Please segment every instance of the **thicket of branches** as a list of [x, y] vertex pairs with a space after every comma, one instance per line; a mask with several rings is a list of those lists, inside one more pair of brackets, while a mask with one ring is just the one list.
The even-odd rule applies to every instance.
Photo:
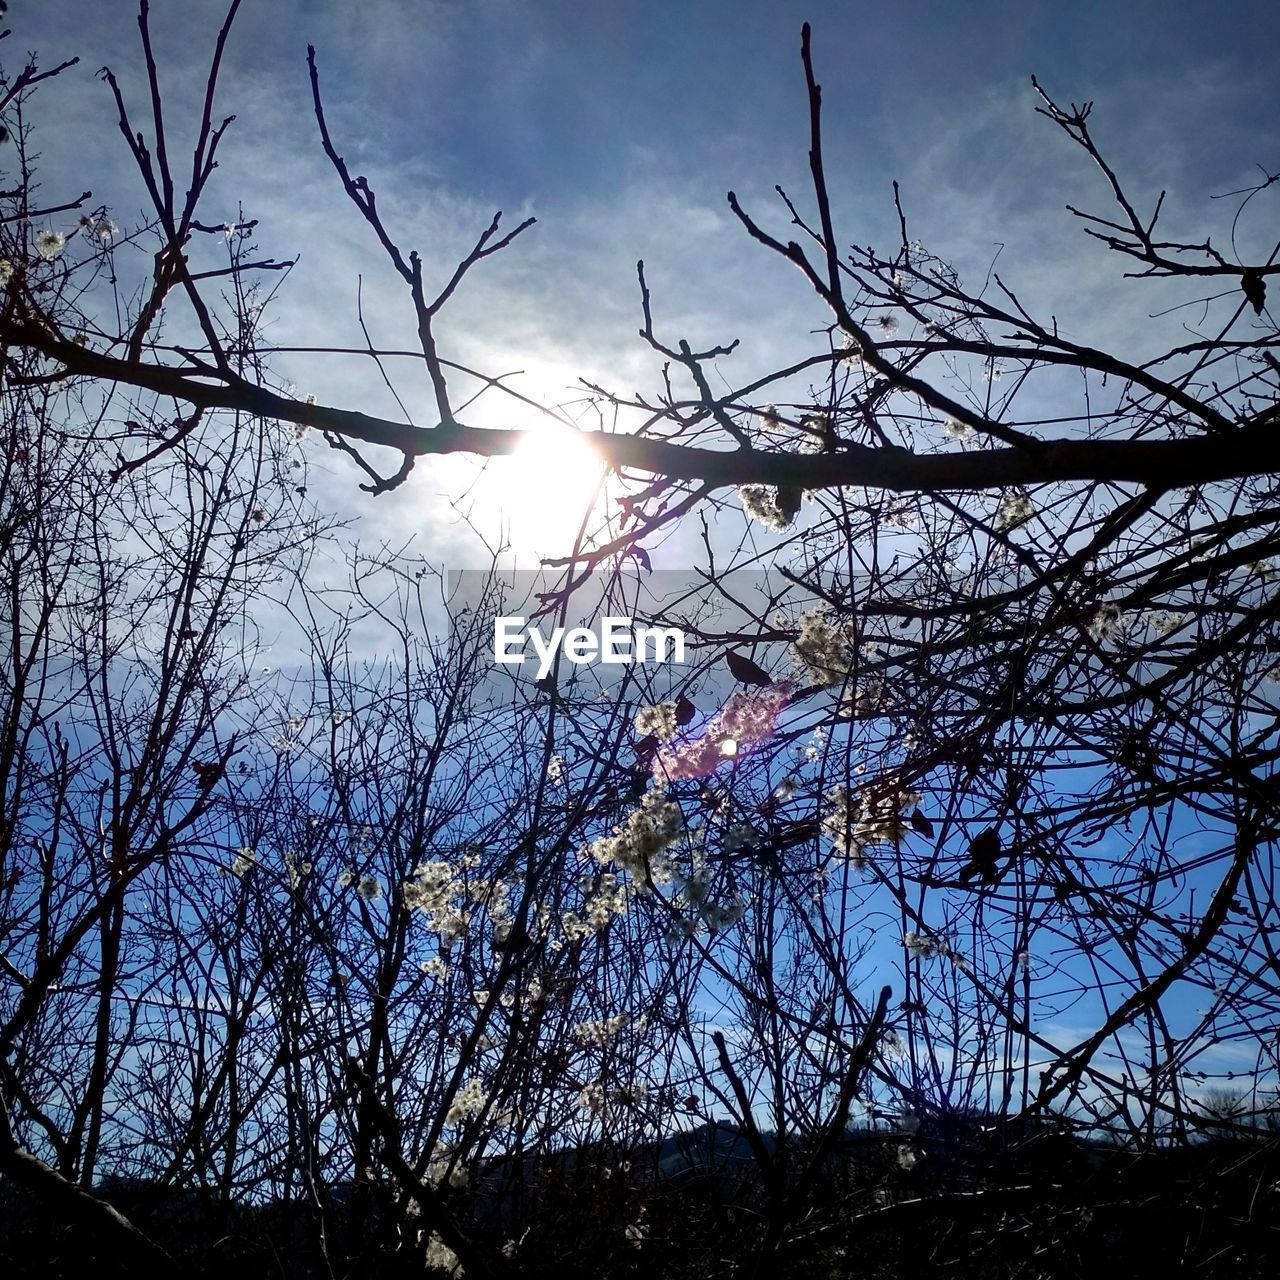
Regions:
[[[585, 574], [630, 591], [655, 537], [704, 514], [713, 605], [670, 612], [692, 638], [690, 675], [661, 698], [636, 675], [603, 693], [567, 679], [494, 685], [491, 618], [505, 607], [500, 564], [479, 606], [461, 610], [438, 566], [394, 552], [353, 553], [345, 581], [320, 580], [311, 559], [340, 529], [307, 502], [307, 432], [347, 455], [372, 495], [407, 482], [422, 455], [509, 452], [520, 433], [468, 427], [455, 416], [456, 384], [501, 395], [506, 387], [441, 355], [439, 317], [469, 271], [514, 239], [495, 218], [457, 269], [444, 272], [393, 240], [326, 123], [317, 54], [308, 55], [321, 148], [411, 297], [438, 423], [424, 427], [312, 402], [277, 383], [260, 323], [265, 284], [284, 264], [255, 255], [252, 220], [204, 208], [225, 122], [213, 106], [234, 4], [217, 41], [190, 168], [171, 153], [143, 4], [150, 98], [140, 106], [103, 74], [155, 216], [128, 230], [89, 197], [41, 203], [26, 104], [48, 74], [31, 64], [3, 82], [7, 185], [0, 214], [4, 678], [0, 700], [0, 1173], [130, 1259], [163, 1248], [111, 1203], [131, 1186], [197, 1193], [221, 1215], [223, 1263], [243, 1241], [235, 1207], [274, 1205], [266, 1231], [320, 1274], [373, 1273], [391, 1258], [479, 1275], [564, 1270], [808, 1266], [916, 1227], [922, 1203], [966, 1195], [975, 1226], [940, 1247], [974, 1261], [998, 1238], [1020, 1265], [1051, 1274], [1088, 1206], [1062, 1195], [1062, 1173], [1098, 1177], [1098, 1143], [1153, 1152], [1236, 1136], [1235, 1182], [1197, 1183], [1203, 1234], [1169, 1246], [1206, 1255], [1273, 1207], [1212, 1199], [1267, 1182], [1279, 1042], [1276, 880], [1280, 533], [1276, 517], [1277, 330], [1266, 300], [1276, 261], [1164, 236], [1094, 144], [1089, 111], [1040, 94], [1038, 109], [1102, 175], [1109, 213], [1071, 212], [1132, 279], [1184, 279], [1200, 323], [1155, 358], [1099, 350], [1032, 315], [1000, 278], [976, 293], [908, 232], [887, 253], [845, 243], [823, 171], [820, 92], [804, 32], [812, 192], [782, 199], [782, 231], [729, 196], [748, 239], [795, 264], [824, 330], [811, 359], [723, 393], [734, 347], [667, 339], [640, 266], [642, 335], [664, 363], [652, 400], [590, 389], [635, 429], [590, 437], [614, 475], [545, 604], [567, 618]], [[714, 1118], [732, 1126], [721, 1171], [673, 1193], [667, 1141]], [[765, 600], [733, 598], [740, 570], [766, 571]], [[1037, 1205], [1053, 1203], [1048, 1234], [1016, 1253]], [[150, 252], [150, 278], [130, 282], [121, 245]], [[299, 639], [298, 659], [266, 651], [279, 634]], [[1274, 179], [1239, 197], [1246, 221]]]

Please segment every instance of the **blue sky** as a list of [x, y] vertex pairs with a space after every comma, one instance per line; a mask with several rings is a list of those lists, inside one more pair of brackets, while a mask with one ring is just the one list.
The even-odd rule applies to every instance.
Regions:
[[[375, 337], [391, 346], [411, 345], [408, 300], [323, 159], [310, 109], [304, 47], [316, 44], [332, 129], [353, 170], [369, 174], [391, 228], [442, 274], [499, 207], [510, 222], [533, 213], [540, 224], [470, 280], [440, 326], [445, 354], [490, 371], [529, 369], [524, 388], [550, 404], [571, 398], [580, 375], [626, 391], [656, 388], [658, 362], [635, 337], [640, 316], [633, 264], [645, 257], [663, 336], [700, 343], [743, 340], [725, 377], [739, 379], [808, 349], [824, 317], [793, 271], [748, 242], [724, 204], [732, 187], [752, 213], [785, 227], [772, 184], [805, 198], [807, 127], [799, 50], [800, 23], [813, 20], [815, 63], [824, 86], [828, 167], [843, 240], [887, 245], [894, 231], [890, 181], [900, 179], [912, 230], [973, 280], [1000, 249], [1004, 275], [1096, 344], [1125, 343], [1162, 292], [1130, 293], [1134, 311], [1113, 304], [1117, 270], [1062, 210], [1067, 200], [1101, 211], [1106, 193], [1086, 160], [1033, 111], [1032, 71], [1061, 99], [1095, 99], [1095, 131], [1144, 203], [1168, 185], [1170, 230], [1226, 232], [1229, 203], [1207, 197], [1242, 186], [1275, 160], [1277, 26], [1273, 4], [1145, 3], [791, 3], [607, 4], [375, 0], [356, 6], [319, 0], [246, 0], [229, 44], [219, 108], [239, 114], [203, 212], [210, 222], [258, 216], [263, 250], [302, 258], [272, 308], [271, 339], [285, 346], [359, 341], [354, 318], [358, 276]], [[11, 66], [30, 48], [46, 63], [79, 53], [82, 64], [45, 88], [33, 109], [48, 194], [89, 187], [126, 224], [145, 203], [96, 68], [109, 63], [139, 114], [146, 107], [132, 3], [15, 0], [3, 59]], [[475, 470], [461, 459], [422, 467], [406, 490], [371, 504], [341, 461], [317, 455], [316, 496], [360, 511], [363, 536], [378, 539], [421, 528], [430, 553], [453, 568], [476, 562], [470, 538], [435, 497], [461, 494]], [[151, 23], [176, 138], [191, 137], [203, 67], [224, 8], [220, 0], [157, 0]], [[282, 364], [284, 374], [329, 402], [393, 412], [370, 369], [314, 361]], [[494, 402], [471, 413], [478, 425], [527, 425], [531, 415]], [[425, 390], [406, 369], [403, 382], [410, 405]]]

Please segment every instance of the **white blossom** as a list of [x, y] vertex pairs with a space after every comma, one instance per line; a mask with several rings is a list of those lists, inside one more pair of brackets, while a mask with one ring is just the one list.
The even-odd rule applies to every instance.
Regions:
[[666, 932], [665, 941], [670, 945], [677, 945], [681, 942], [693, 936], [697, 929], [697, 920], [691, 918], [680, 916], [674, 919]]
[[[830, 418], [824, 414], [810, 414], [801, 419], [800, 426], [806, 433], [806, 438], [800, 447], [802, 452], [817, 452], [831, 447], [834, 442], [835, 436]], [[785, 517], [786, 512], [780, 513]]]
[[1006, 531], [1021, 525], [1035, 514], [1036, 508], [1027, 495], [1016, 491], [1010, 491], [1004, 495], [997, 515], [996, 524], [997, 530]]
[[635, 728], [638, 735], [645, 736], [654, 736], [661, 742], [670, 742], [678, 733], [677, 713], [678, 709], [676, 701], [666, 701], [661, 703], [642, 707], [635, 718]]
[[630, 1017], [624, 1012], [619, 1012], [607, 1019], [585, 1021], [576, 1025], [574, 1033], [579, 1042], [585, 1045], [594, 1045], [602, 1047], [627, 1026]]
[[663, 883], [670, 878], [669, 864], [665, 856], [666, 852], [680, 837], [683, 831], [683, 819], [678, 805], [666, 799], [664, 791], [654, 788], [646, 793], [639, 806], [629, 814], [625, 821], [614, 828], [612, 833], [593, 842], [589, 848], [590, 856], [601, 865], [615, 864], [631, 873], [642, 887], [648, 882]]
[[98, 218], [85, 215], [79, 219], [79, 226], [87, 236], [106, 244], [110, 242], [118, 232], [118, 227], [108, 218], [104, 217]]
[[747, 909], [747, 903], [743, 898], [736, 896], [723, 903], [709, 904], [702, 910], [702, 918], [708, 929], [714, 933], [723, 931], [742, 919]]
[[772, 486], [757, 484], [739, 486], [739, 496], [744, 512], [753, 519], [775, 532], [784, 532], [791, 524], [795, 515], [788, 515], [780, 505], [777, 489]]
[[918, 806], [920, 796], [913, 791], [869, 793], [859, 794], [855, 805], [846, 787], [838, 785], [829, 792], [827, 798], [830, 807], [821, 820], [821, 829], [835, 849], [859, 866], [869, 850], [882, 845], [897, 845], [909, 829], [901, 814]]
[[1186, 615], [1167, 612], [1162, 610], [1157, 612], [1151, 616], [1150, 622], [1158, 637], [1164, 638], [1180, 629], [1187, 620]]
[[913, 959], [925, 959], [937, 954], [939, 950], [937, 940], [925, 935], [920, 935], [908, 930], [903, 937], [903, 944]]
[[47, 261], [52, 261], [62, 253], [65, 247], [65, 236], [61, 233], [50, 230], [45, 230], [36, 235], [35, 246], [40, 257]]
[[449, 1125], [457, 1124], [480, 1113], [486, 1105], [487, 1096], [479, 1079], [472, 1076], [460, 1087], [446, 1115], [445, 1123]]
[[874, 716], [883, 710], [885, 703], [885, 686], [882, 678], [872, 675], [859, 680], [853, 687], [846, 689], [839, 710], [839, 715], [844, 718], [865, 717]]
[[825, 609], [816, 608], [801, 615], [798, 636], [792, 647], [794, 657], [815, 685], [828, 685], [842, 681], [848, 673], [853, 656], [850, 636], [846, 626], [833, 624]]
[[445, 1272], [452, 1276], [462, 1276], [461, 1263], [457, 1256], [444, 1242], [438, 1233], [433, 1232], [428, 1241], [424, 1257], [426, 1267], [430, 1270], [437, 1270]]
[[580, 1090], [578, 1097], [578, 1106], [582, 1109], [597, 1114], [604, 1112], [605, 1092], [603, 1082], [594, 1082], [587, 1085]]
[[283, 854], [291, 890], [295, 890], [300, 887], [302, 880], [312, 872], [313, 868], [310, 861], [300, 860], [296, 851], [290, 850]]
[[433, 860], [419, 864], [410, 880], [405, 881], [401, 887], [402, 899], [406, 910], [419, 910], [426, 916], [429, 927], [439, 935], [441, 946], [448, 949], [467, 933], [471, 923], [470, 914], [457, 903], [466, 888], [449, 863], [441, 860]]
[[1111, 639], [1117, 631], [1123, 613], [1117, 604], [1109, 602], [1099, 607], [1092, 619], [1088, 628], [1089, 635], [1094, 639], [1101, 642]]

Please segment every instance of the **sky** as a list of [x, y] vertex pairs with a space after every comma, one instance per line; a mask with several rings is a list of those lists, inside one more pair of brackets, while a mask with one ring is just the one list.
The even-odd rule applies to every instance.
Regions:
[[[1229, 202], [1210, 200], [1276, 168], [1275, 6], [1192, 3], [839, 3], [816, 6], [770, 0], [686, 4], [412, 0], [245, 0], [228, 45], [217, 110], [237, 114], [202, 212], [207, 223], [258, 217], [261, 250], [300, 261], [270, 305], [269, 339], [283, 346], [358, 343], [357, 286], [375, 342], [412, 346], [409, 301], [322, 155], [309, 97], [305, 46], [315, 44], [331, 131], [354, 172], [368, 174], [393, 235], [423, 252], [429, 278], [441, 280], [498, 208], [509, 226], [532, 214], [539, 224], [471, 276], [439, 325], [443, 354], [491, 373], [526, 370], [520, 388], [582, 422], [580, 377], [623, 392], [657, 389], [659, 360], [640, 343], [636, 259], [645, 259], [660, 334], [695, 346], [742, 340], [725, 377], [737, 381], [809, 349], [825, 317], [794, 271], [748, 241], [724, 202], [729, 189], [776, 231], [787, 226], [772, 185], [807, 195], [807, 117], [799, 48], [802, 21], [812, 20], [814, 57], [824, 94], [827, 165], [842, 239], [887, 246], [896, 233], [890, 183], [899, 179], [912, 233], [974, 280], [995, 257], [1021, 294], [1101, 345], [1133, 343], [1134, 319], [1152, 311], [1159, 289], [1135, 298], [1133, 313], [1113, 304], [1117, 270], [1062, 209], [1067, 201], [1102, 211], [1107, 194], [1085, 157], [1036, 112], [1031, 73], [1061, 100], [1095, 101], [1094, 130], [1143, 203], [1167, 186], [1169, 230], [1226, 232]], [[43, 88], [32, 107], [47, 194], [90, 188], [122, 224], [136, 221], [146, 204], [98, 68], [111, 66], [139, 123], [149, 124], [135, 9], [129, 0], [14, 0], [0, 54], [11, 69], [30, 50], [45, 64], [78, 55], [81, 63]], [[358, 491], [356, 473], [316, 444], [312, 493], [356, 520], [366, 542], [416, 535], [421, 552], [450, 569], [488, 561], [448, 503], [469, 493], [472, 515], [491, 538], [500, 502], [522, 558], [564, 539], [571, 523], [536, 492], [558, 478], [503, 462], [477, 491], [470, 461], [424, 463], [404, 490], [375, 501]], [[204, 71], [225, 6], [221, 0], [156, 0], [151, 25], [175, 153], [193, 136]], [[397, 410], [367, 364], [280, 357], [280, 373], [324, 402], [394, 415]], [[469, 411], [475, 425], [529, 426], [534, 413], [491, 398]], [[407, 404], [431, 421], [422, 380], [409, 366], [396, 371]]]
[[[671, 3], [480, 0], [245, 0], [228, 46], [218, 106], [237, 115], [200, 217], [214, 225], [256, 217], [262, 253], [300, 259], [269, 308], [269, 339], [283, 346], [359, 344], [357, 287], [375, 343], [412, 347], [412, 313], [403, 289], [323, 156], [311, 107], [305, 48], [315, 44], [330, 127], [353, 172], [367, 174], [394, 237], [422, 252], [430, 279], [442, 281], [498, 208], [509, 227], [532, 214], [538, 225], [469, 277], [439, 325], [443, 355], [494, 374], [525, 369], [521, 390], [585, 423], [580, 377], [626, 393], [659, 389], [659, 359], [642, 344], [635, 260], [645, 259], [660, 334], [699, 347], [742, 340], [722, 376], [741, 383], [812, 349], [825, 316], [795, 272], [750, 242], [727, 209], [727, 190], [779, 233], [789, 224], [772, 187], [807, 196], [807, 111], [799, 52], [801, 23], [812, 21], [815, 69], [824, 88], [827, 168], [842, 239], [888, 247], [897, 236], [891, 182], [899, 180], [911, 231], [975, 282], [995, 259], [1029, 305], [1053, 312], [1065, 330], [1098, 346], [1140, 351], [1144, 321], [1168, 294], [1155, 284], [1116, 301], [1117, 264], [1083, 235], [1064, 204], [1106, 212], [1107, 192], [1096, 171], [1036, 110], [1031, 74], [1061, 101], [1094, 101], [1093, 129], [1145, 210], [1165, 187], [1169, 234], [1228, 236], [1233, 202], [1212, 199], [1280, 169], [1279, 27], [1274, 0], [1099, 2], [890, 0], [850, 3], [748, 0]], [[141, 50], [131, 0], [12, 0], [0, 59], [11, 73], [30, 50], [47, 66], [77, 55], [81, 63], [42, 88], [31, 108], [46, 195], [59, 200], [89, 187], [121, 226], [136, 224], [147, 204], [98, 68], [111, 66], [139, 123], [149, 131]], [[350, 518], [354, 537], [412, 547], [446, 570], [482, 566], [489, 560], [454, 502], [491, 538], [505, 516], [524, 568], [569, 532], [551, 475], [523, 463], [498, 463], [477, 487], [475, 464], [462, 458], [422, 463], [404, 488], [376, 500], [359, 491], [356, 470], [313, 441], [311, 493], [324, 510]], [[193, 137], [205, 68], [225, 6], [222, 0], [154, 0], [152, 28], [175, 154]], [[323, 403], [395, 416], [396, 406], [366, 364], [290, 356], [280, 372]], [[508, 401], [483, 400], [463, 417], [474, 425], [530, 426], [537, 415]], [[431, 422], [423, 378], [409, 365], [395, 368], [404, 402]], [[679, 538], [654, 554], [656, 567], [679, 568], [689, 546]], [[1242, 247], [1267, 240], [1273, 224], [1245, 220]]]

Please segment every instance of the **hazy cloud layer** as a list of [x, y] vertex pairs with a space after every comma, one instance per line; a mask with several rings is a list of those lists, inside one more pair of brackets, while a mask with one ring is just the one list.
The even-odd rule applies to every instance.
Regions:
[[[737, 383], [810, 349], [825, 317], [797, 274], [748, 241], [723, 199], [732, 186], [756, 217], [785, 232], [788, 218], [772, 189], [778, 181], [805, 204], [807, 139], [798, 44], [804, 5], [609, 5], [376, 1], [356, 8], [310, 0], [247, 2], [230, 39], [219, 106], [237, 116], [203, 215], [210, 221], [257, 217], [262, 251], [300, 259], [265, 316], [270, 341], [287, 346], [358, 346], [357, 289], [375, 343], [412, 347], [411, 309], [404, 290], [323, 158], [310, 105], [304, 46], [317, 45], [332, 130], [353, 171], [369, 175], [389, 227], [441, 280], [500, 206], [509, 225], [532, 213], [540, 225], [470, 278], [440, 326], [444, 355], [489, 373], [525, 369], [524, 390], [576, 417], [582, 377], [624, 392], [657, 387], [658, 362], [639, 340], [635, 259], [645, 258], [662, 336], [702, 344], [743, 340], [722, 375]], [[1085, 157], [1034, 111], [1031, 70], [1061, 99], [1096, 98], [1095, 129], [1146, 208], [1166, 186], [1169, 231], [1227, 242], [1234, 204], [1207, 198], [1256, 181], [1258, 163], [1275, 168], [1269, 6], [1199, 4], [941, 6], [919, 0], [889, 7], [839, 6], [815, 24], [815, 54], [825, 93], [829, 172], [844, 240], [888, 247], [897, 235], [889, 183], [899, 178], [912, 231], [975, 284], [994, 262], [1028, 305], [1087, 342], [1144, 352], [1144, 318], [1176, 299], [1155, 282], [1115, 292], [1120, 266], [1079, 231], [1063, 204], [1104, 210], [1108, 191]], [[44, 89], [33, 108], [47, 196], [91, 188], [126, 223], [146, 207], [97, 67], [109, 63], [121, 78], [139, 126], [150, 132], [138, 34], [129, 5], [20, 1], [11, 7], [7, 65], [36, 48], [44, 63], [79, 53], [82, 64]], [[475, 478], [475, 463], [458, 459], [422, 465], [404, 490], [374, 502], [358, 492], [351, 467], [316, 443], [314, 497], [358, 517], [361, 539], [400, 542], [412, 530], [433, 559], [475, 564], [474, 538], [448, 510]], [[209, 0], [152, 6], [156, 49], [176, 154], [193, 135], [205, 67], [224, 5]], [[394, 416], [400, 412], [368, 361], [281, 357], [279, 374], [322, 400]], [[410, 360], [394, 364], [399, 393], [415, 422], [433, 420], [425, 382]], [[488, 395], [467, 416], [479, 425], [527, 425], [531, 412]], [[470, 509], [492, 538], [499, 522], [483, 486]], [[1240, 226], [1255, 250], [1267, 218]], [[1159, 332], [1174, 333], [1188, 316], [1175, 315]]]

